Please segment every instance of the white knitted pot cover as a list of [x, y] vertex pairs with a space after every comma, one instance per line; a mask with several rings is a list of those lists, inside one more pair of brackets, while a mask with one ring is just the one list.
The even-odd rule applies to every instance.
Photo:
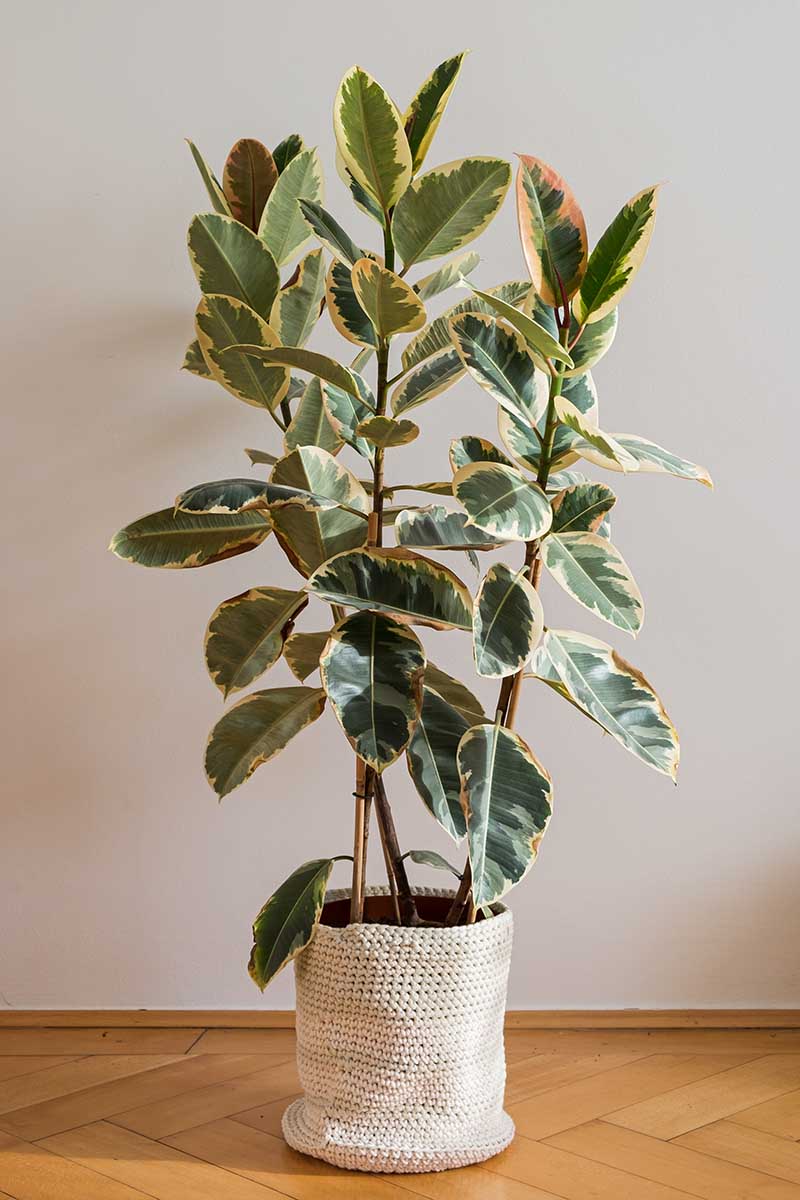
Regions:
[[[356, 924], [341, 928], [320, 925], [311, 944], [295, 960], [297, 1003], [297, 1060], [304, 1096], [292, 1103], [283, 1116], [283, 1134], [292, 1148], [345, 1168], [382, 1172], [425, 1172], [463, 1166], [490, 1158], [511, 1143], [515, 1125], [502, 1107], [505, 1081], [503, 1024], [512, 939], [512, 914], [501, 905], [495, 905], [497, 915], [470, 926], [406, 928], [377, 924]], [[453, 893], [436, 889], [417, 889], [418, 894], [447, 896]], [[328, 900], [347, 898], [348, 890], [329, 892]], [[369, 888], [369, 894], [385, 894], [387, 889]]]

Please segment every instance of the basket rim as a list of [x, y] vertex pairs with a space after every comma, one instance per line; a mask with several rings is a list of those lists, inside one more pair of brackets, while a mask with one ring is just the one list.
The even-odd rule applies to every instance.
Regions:
[[[402, 926], [381, 922], [356, 923], [343, 926], [326, 925], [320, 920], [311, 944], [319, 938], [329, 941], [346, 943], [354, 938], [365, 937], [376, 938], [382, 935], [395, 939], [442, 942], [474, 940], [507, 935], [513, 926], [512, 912], [499, 900], [493, 907], [497, 910], [492, 918], [469, 925], [451, 926]], [[412, 895], [442, 898], [452, 898], [455, 894], [455, 889], [417, 886], [412, 888]], [[344, 887], [329, 890], [325, 898], [325, 903], [349, 899], [352, 888]], [[370, 885], [365, 888], [365, 896], [389, 896], [391, 891], [387, 885]]]

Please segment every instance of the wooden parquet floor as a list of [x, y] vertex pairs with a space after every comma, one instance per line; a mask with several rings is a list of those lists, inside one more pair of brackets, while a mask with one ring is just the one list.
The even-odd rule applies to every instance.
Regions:
[[137, 1029], [0, 1029], [0, 1200], [265, 1200], [269, 1197], [321, 1200], [560, 1200], [800, 1200], [800, 1030], [636, 1030], [604, 1031], [512, 1030], [506, 1035], [509, 1065], [507, 1103], [518, 1127], [511, 1148], [482, 1166], [431, 1175], [389, 1176], [350, 1174], [289, 1151], [280, 1136], [280, 1115], [299, 1087], [293, 1060], [294, 1033], [287, 1029]]

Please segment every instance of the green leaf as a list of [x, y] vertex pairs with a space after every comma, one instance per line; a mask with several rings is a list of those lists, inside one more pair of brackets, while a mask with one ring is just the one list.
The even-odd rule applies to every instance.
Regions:
[[379, 338], [387, 338], [398, 332], [409, 332], [419, 329], [425, 322], [425, 309], [415, 292], [404, 280], [372, 259], [366, 257], [358, 260], [352, 270], [351, 277], [353, 289], [360, 305], [369, 318]]
[[[665, 473], [699, 482], [705, 486], [713, 489], [713, 483], [707, 469], [682, 458], [654, 443], [638, 435], [625, 433], [616, 433], [608, 436], [619, 447], [636, 462], [638, 471], [642, 473]], [[611, 470], [631, 469], [621, 467], [619, 463], [604, 455], [595, 453], [591, 447], [580, 450], [583, 458]]]
[[204, 294], [225, 295], [241, 301], [266, 320], [268, 320], [280, 283], [276, 262], [266, 245], [251, 231], [233, 218], [215, 214], [201, 214], [194, 217], [189, 227], [188, 242], [190, 260], [201, 290]]
[[453, 707], [470, 726], [487, 720], [481, 703], [465, 685], [436, 666], [429, 660], [427, 664], [424, 683], [425, 689], [434, 693]]
[[187, 348], [183, 363], [181, 368], [202, 378], [213, 379], [212, 373], [203, 355], [199, 342], [196, 339], [191, 342]]
[[[498, 427], [502, 441], [516, 461], [534, 472], [538, 471], [540, 461], [541, 445], [540, 439], [545, 433], [545, 420], [538, 422], [538, 437], [528, 422], [520, 422], [507, 411], [500, 409], [498, 413]], [[580, 412], [591, 417], [594, 422], [598, 411], [597, 394], [591, 375], [587, 373], [579, 378], [565, 380], [562, 397], [570, 401]], [[573, 448], [579, 440], [570, 428], [560, 424], [556, 427], [550, 464], [557, 469], [577, 460], [579, 456]]]
[[393, 484], [389, 490], [393, 494], [399, 491], [417, 491], [435, 495], [451, 497], [452, 495], [451, 483], [443, 481], [428, 482], [409, 484]]
[[610, 462], [616, 465], [610, 469], [619, 469], [626, 472], [638, 470], [638, 462], [629, 452], [610, 435], [605, 433], [597, 426], [593, 413], [584, 414], [567, 396], [563, 395], [556, 398], [555, 407], [558, 419], [570, 429], [579, 435], [579, 439], [572, 443], [573, 448], [583, 457], [586, 450], [594, 451], [595, 455], [592, 460], [606, 466]]
[[533, 864], [552, 812], [552, 786], [547, 773], [518, 735], [498, 724], [475, 725], [464, 734], [458, 749], [458, 764], [461, 781], [461, 800], [466, 820], [469, 857], [472, 871], [474, 904], [479, 907], [496, 902], [522, 879]]
[[338, 503], [324, 494], [315, 494], [305, 488], [278, 484], [250, 478], [233, 478], [196, 485], [180, 494], [176, 500], [176, 509], [184, 512], [222, 514], [237, 513], [258, 509], [296, 506], [304, 510], [335, 509]]
[[299, 204], [301, 212], [313, 232], [326, 248], [337, 258], [351, 268], [359, 258], [364, 257], [364, 251], [359, 248], [332, 215], [320, 205], [312, 201], [300, 199]]
[[354, 66], [343, 78], [336, 96], [334, 107], [334, 129], [338, 148], [347, 168], [354, 178], [378, 203], [383, 212], [391, 210], [407, 187], [412, 175], [412, 156], [400, 116], [395, 105], [380, 85], [360, 67]]
[[252, 465], [261, 464], [274, 465], [278, 460], [277, 456], [269, 452], [251, 448], [246, 448], [245, 451]]
[[486, 157], [472, 157], [451, 162], [434, 169], [412, 182], [397, 204], [392, 220], [392, 231], [397, 249], [406, 267], [459, 250], [477, 237], [487, 226], [501, 206], [511, 180], [510, 164], [501, 159]]
[[353, 287], [351, 267], [335, 259], [330, 265], [326, 282], [326, 303], [331, 320], [338, 333], [349, 341], [359, 345], [375, 348], [378, 343], [378, 338], [371, 321], [360, 304]]
[[360, 422], [356, 429], [356, 435], [365, 439], [377, 447], [384, 449], [406, 445], [415, 440], [419, 435], [420, 431], [418, 426], [410, 420], [403, 420], [397, 421], [385, 416], [372, 416]]
[[227, 199], [219, 182], [194, 143], [187, 139], [187, 143], [205, 186], [215, 212], [228, 216], [232, 215]]
[[365, 518], [370, 506], [368, 495], [351, 472], [323, 449], [306, 446], [296, 450], [276, 464], [271, 477], [273, 485], [303, 489], [328, 497], [330, 503], [345, 505], [353, 512], [340, 509], [305, 511], [298, 507], [286, 507], [272, 512], [276, 536], [287, 557], [301, 574], [308, 576], [331, 557], [364, 544], [367, 538], [367, 522]]
[[272, 309], [271, 322], [281, 345], [298, 347], [305, 344], [320, 316], [325, 289], [325, 266], [321, 250], [315, 250], [306, 255], [298, 265], [296, 277], [279, 292]]
[[679, 754], [678, 735], [659, 698], [643, 675], [603, 642], [583, 634], [561, 630], [547, 630], [534, 656], [532, 667], [535, 674], [546, 681], [554, 679], [560, 682], [572, 700], [626, 748], [648, 765], [674, 779], [677, 773]]
[[472, 630], [471, 599], [465, 586], [451, 571], [437, 563], [403, 548], [374, 548], [353, 551], [339, 555], [319, 568], [309, 580], [309, 588], [313, 593], [330, 602], [349, 606], [360, 610], [369, 609], [388, 613], [399, 621], [419, 624], [441, 629], [456, 628]]
[[474, 659], [478, 674], [484, 677], [500, 678], [516, 673], [527, 661], [541, 637], [544, 625], [544, 615], [540, 598], [527, 577], [527, 566], [515, 573], [501, 562], [490, 568], [480, 587], [475, 600], [473, 634]]
[[473, 463], [482, 462], [495, 462], [511, 467], [512, 463], [500, 450], [487, 440], [473, 435], [466, 435], [451, 442], [449, 452], [449, 460], [454, 473], [463, 467]]
[[374, 457], [374, 450], [371, 444], [356, 434], [356, 429], [361, 422], [374, 415], [374, 398], [369, 387], [363, 377], [353, 374], [358, 390], [357, 396], [328, 383], [323, 385], [323, 400], [326, 412], [332, 426], [340, 438], [372, 464]]
[[[450, 319], [464, 312], [492, 312], [491, 305], [476, 297], [472, 296], [448, 309], [423, 329], [407, 344], [402, 353], [402, 367], [407, 371], [438, 352], [452, 347], [452, 343], [449, 325]], [[499, 297], [513, 304], [519, 302], [528, 294], [530, 287], [529, 281], [511, 281], [490, 290], [490, 295]]]
[[470, 251], [453, 259], [414, 284], [414, 288], [421, 300], [425, 301], [438, 295], [447, 290], [472, 272], [480, 262], [480, 257], [475, 251]]
[[466, 827], [460, 803], [460, 784], [456, 756], [459, 742], [471, 724], [455, 708], [426, 685], [424, 691], [422, 710], [406, 753], [408, 770], [417, 791], [429, 811], [448, 834], [457, 842], [465, 835]]
[[386, 219], [384, 213], [376, 199], [354, 178], [337, 147], [336, 156], [336, 169], [341, 179], [349, 189], [353, 200], [356, 206], [372, 218], [384, 229], [386, 224]]
[[254, 139], [247, 138], [238, 140], [229, 153], [223, 173], [223, 190], [229, 206], [230, 214], [254, 232], [258, 231], [263, 210], [278, 178], [278, 170], [272, 155], [262, 143]]
[[[570, 352], [575, 366], [565, 371], [565, 378], [568, 379], [582, 375], [602, 359], [614, 342], [618, 325], [618, 309], [613, 309], [610, 313], [591, 324], [584, 326], [578, 342], [571, 346]], [[570, 329], [570, 337], [575, 338], [581, 328], [572, 315]]]
[[517, 179], [517, 202], [518, 220], [524, 255], [535, 290], [545, 304], [561, 308], [564, 296], [569, 299], [578, 289], [586, 269], [587, 255], [587, 239], [584, 218], [571, 190], [560, 175], [540, 159], [521, 154]]
[[267, 363], [284, 365], [315, 375], [320, 379], [331, 383], [345, 391], [358, 395], [358, 389], [354, 376], [348, 369], [329, 357], [304, 348], [281, 346], [269, 349], [254, 345], [241, 345], [231, 348]]
[[251, 953], [248, 970], [254, 981], [262, 991], [278, 972], [302, 951], [312, 939], [320, 919], [328, 881], [335, 859], [317, 859], [302, 864], [273, 894], [256, 917], [253, 927], [254, 944]]
[[411, 850], [402, 855], [402, 859], [409, 859], [417, 865], [423, 865], [443, 870], [447, 870], [458, 878], [462, 878], [460, 872], [437, 852], [428, 850]]
[[477, 297], [485, 302], [489, 307], [521, 333], [525, 341], [532, 350], [539, 352], [544, 358], [566, 363], [568, 367], [573, 367], [573, 361], [570, 355], [548, 331], [521, 311], [503, 299], [498, 295], [482, 291], [465, 281], [465, 286], [469, 287]]
[[291, 671], [300, 682], [304, 682], [306, 678], [319, 668], [320, 659], [329, 637], [329, 630], [317, 632], [293, 632], [284, 643], [284, 657]]
[[282, 366], [268, 366], [242, 353], [226, 353], [234, 344], [247, 343], [268, 348], [278, 346], [278, 340], [272, 328], [254, 311], [241, 301], [222, 295], [206, 295], [201, 300], [196, 311], [195, 324], [198, 342], [213, 378], [234, 396], [248, 404], [273, 411], [287, 394], [290, 380], [290, 372]]
[[451, 347], [424, 361], [407, 375], [394, 391], [391, 400], [393, 412], [398, 415], [426, 402], [445, 391], [464, 374], [464, 367], [456, 350]]
[[417, 509], [400, 511], [395, 520], [395, 534], [398, 545], [435, 550], [492, 550], [503, 544], [467, 523], [463, 513], [449, 511], [440, 504]]
[[197, 515], [176, 511], [171, 507], [141, 518], [119, 531], [112, 540], [109, 549], [121, 559], [151, 568], [195, 568], [217, 562], [254, 549], [267, 537], [273, 525], [267, 513], [247, 512], [230, 515]]
[[226, 698], [232, 693], [248, 686], [278, 660], [295, 618], [309, 602], [305, 590], [294, 591], [273, 587], [252, 588], [220, 604], [210, 619], [205, 642], [206, 664], [211, 678]]
[[279, 176], [289, 164], [304, 148], [304, 143], [302, 137], [295, 133], [287, 136], [271, 151]]
[[259, 766], [273, 758], [290, 740], [321, 715], [326, 701], [324, 689], [291, 686], [255, 692], [239, 700], [215, 725], [209, 737], [205, 762], [207, 778], [218, 796], [222, 798], [246, 781]]
[[412, 170], [415, 175], [423, 162], [456, 82], [466, 50], [446, 60], [437, 66], [420, 87], [404, 115], [403, 122], [412, 157]]
[[[284, 442], [288, 453], [302, 446], [317, 446], [335, 455], [344, 444], [329, 421], [323, 402], [321, 385], [318, 377], [312, 377], [305, 388], [292, 420], [286, 431]], [[271, 456], [272, 465], [278, 460]]]
[[396, 760], [408, 744], [418, 719], [422, 701], [422, 682], [425, 665], [425, 653], [416, 635], [407, 627], [378, 612], [357, 612], [341, 620], [333, 629], [320, 661], [323, 686], [346, 736], [358, 755], [379, 772]]
[[581, 324], [596, 322], [616, 307], [642, 263], [650, 241], [655, 221], [658, 186], [645, 189], [632, 198], [622, 209], [602, 236], [589, 257], [585, 275], [574, 304], [575, 315]]
[[547, 410], [549, 388], [548, 377], [536, 365], [522, 337], [517, 331], [491, 316], [466, 313], [451, 320], [450, 329], [454, 344], [465, 367], [473, 379], [493, 397], [500, 406], [524, 423], [536, 425]]
[[573, 485], [566, 488], [551, 499], [553, 514], [552, 533], [580, 532], [601, 533], [608, 513], [616, 502], [616, 495], [605, 485], [587, 482]]
[[258, 229], [258, 235], [271, 251], [276, 262], [280, 266], [289, 260], [310, 238], [310, 230], [298, 203], [300, 199], [318, 201], [322, 199], [323, 186], [322, 169], [315, 149], [305, 149], [295, 156], [281, 173], [264, 207]]
[[590, 532], [565, 532], [549, 536], [543, 543], [541, 550], [544, 563], [555, 580], [576, 600], [598, 617], [635, 636], [642, 627], [644, 616], [642, 597], [629, 569], [616, 548], [604, 538]]
[[467, 511], [469, 523], [500, 539], [522, 541], [529, 541], [542, 536], [550, 527], [552, 515], [548, 500], [540, 488], [530, 483], [517, 471], [500, 463], [478, 462], [463, 467], [456, 472], [453, 481], [453, 493]]

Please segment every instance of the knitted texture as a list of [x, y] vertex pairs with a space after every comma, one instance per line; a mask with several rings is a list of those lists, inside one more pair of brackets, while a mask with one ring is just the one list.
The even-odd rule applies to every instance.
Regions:
[[[283, 1135], [293, 1148], [345, 1168], [385, 1172], [422, 1172], [463, 1166], [497, 1155], [513, 1138], [514, 1125], [502, 1108], [505, 1079], [503, 1024], [512, 938], [511, 912], [498, 905], [497, 915], [470, 926], [406, 928], [379, 924], [359, 924], [338, 928], [320, 925], [310, 945], [295, 959], [298, 1067], [304, 1095], [283, 1114]], [[453, 893], [437, 889], [416, 889], [419, 895], [449, 896]], [[328, 900], [346, 898], [349, 891], [329, 892]], [[368, 894], [387, 894], [384, 888], [369, 888]]]

